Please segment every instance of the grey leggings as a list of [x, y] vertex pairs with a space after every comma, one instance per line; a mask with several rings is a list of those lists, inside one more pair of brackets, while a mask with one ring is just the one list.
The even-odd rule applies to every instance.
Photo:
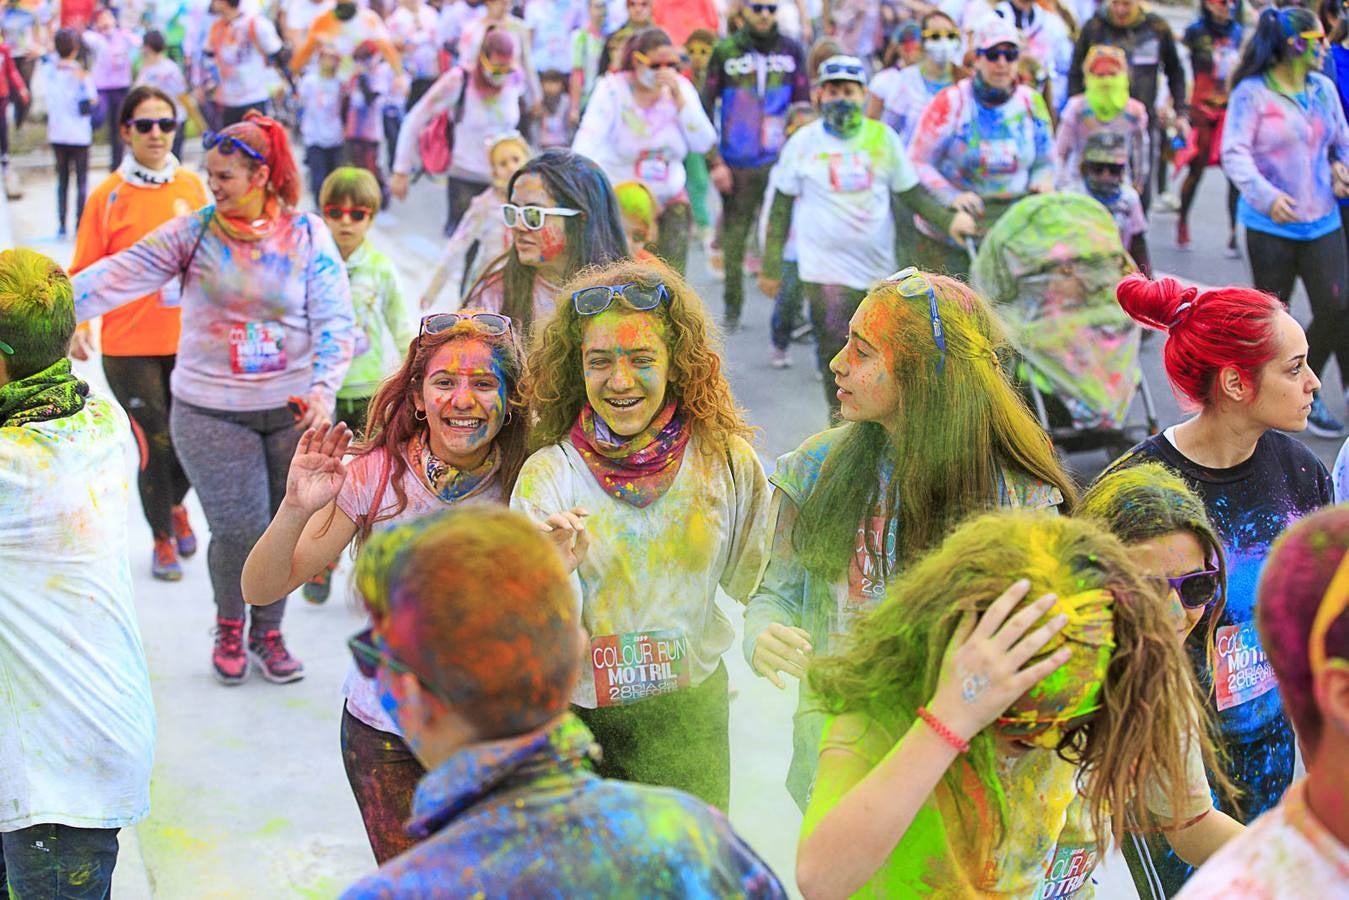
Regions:
[[[170, 427], [174, 448], [202, 504], [211, 534], [208, 552], [208, 565], [219, 618], [242, 619], [246, 611], [240, 581], [245, 559], [270, 522], [284, 497], [288, 468], [301, 434], [291, 413], [284, 407], [260, 411], [239, 412], [205, 409], [175, 398], [170, 413]], [[252, 630], [260, 632], [280, 628], [285, 605], [285, 600], [253, 609]]]

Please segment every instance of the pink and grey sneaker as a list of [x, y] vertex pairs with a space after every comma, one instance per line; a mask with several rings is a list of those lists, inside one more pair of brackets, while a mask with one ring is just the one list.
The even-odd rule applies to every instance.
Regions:
[[198, 542], [189, 522], [187, 510], [183, 505], [172, 506], [171, 518], [178, 555], [183, 558], [189, 558], [197, 552]]
[[279, 684], [297, 681], [304, 677], [304, 668], [302, 663], [290, 654], [285, 645], [283, 636], [279, 630], [271, 630], [260, 633], [250, 630], [248, 654], [261, 668], [261, 673], [266, 680]]
[[223, 684], [231, 686], [242, 683], [248, 674], [248, 656], [244, 649], [243, 642], [244, 620], [218, 618], [215, 633], [215, 642], [212, 657], [213, 668], [216, 679]]

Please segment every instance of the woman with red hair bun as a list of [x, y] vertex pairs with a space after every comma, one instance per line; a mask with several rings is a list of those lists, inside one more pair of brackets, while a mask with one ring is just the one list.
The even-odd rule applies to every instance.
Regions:
[[[1163, 361], [1172, 386], [1184, 405], [1197, 410], [1196, 415], [1145, 440], [1113, 464], [1108, 471], [1145, 462], [1159, 462], [1180, 474], [1200, 497], [1222, 543], [1228, 571], [1226, 599], [1214, 624], [1211, 662], [1203, 638], [1210, 623], [1202, 620], [1185, 646], [1216, 715], [1229, 776], [1239, 790], [1240, 810], [1220, 796], [1219, 808], [1246, 823], [1274, 805], [1292, 782], [1295, 740], [1254, 622], [1255, 588], [1274, 539], [1289, 525], [1332, 501], [1331, 479], [1325, 467], [1305, 445], [1285, 433], [1305, 431], [1319, 381], [1308, 363], [1308, 341], [1300, 325], [1275, 296], [1249, 288], [1229, 287], [1202, 292], [1167, 277], [1154, 282], [1132, 274], [1117, 286], [1117, 301], [1134, 320], [1167, 334]], [[1162, 844], [1147, 860], [1130, 859], [1131, 865], [1145, 865], [1172, 896], [1193, 870]]]
[[303, 677], [303, 665], [288, 652], [280, 631], [284, 602], [255, 610], [244, 645], [245, 606], [240, 584], [243, 562], [283, 500], [290, 461], [305, 428], [331, 421], [336, 395], [352, 357], [355, 329], [346, 267], [322, 218], [295, 210], [301, 183], [284, 127], [252, 110], [243, 121], [204, 135], [205, 166], [214, 204], [170, 220], [132, 246], [85, 269], [75, 279], [77, 316], [84, 321], [174, 282], [169, 302], [181, 305], [181, 336], [171, 383], [170, 432], [176, 453], [198, 494], [211, 531], [208, 563], [218, 611], [212, 663], [217, 680], [232, 685], [245, 680], [251, 656], [268, 680], [282, 684]]

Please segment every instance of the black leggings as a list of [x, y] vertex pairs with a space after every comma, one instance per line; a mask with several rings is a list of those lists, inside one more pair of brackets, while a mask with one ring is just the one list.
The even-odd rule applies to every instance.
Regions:
[[58, 227], [61, 232], [66, 232], [66, 217], [70, 175], [74, 173], [76, 184], [76, 201], [73, 228], [77, 228], [86, 201], [89, 149], [88, 145], [51, 144], [54, 153], [57, 178], [57, 195]]
[[16, 57], [14, 61], [21, 77], [29, 92], [30, 101], [25, 103], [16, 93], [14, 100], [14, 122], [16, 131], [21, 128], [24, 123], [27, 112], [31, 104], [32, 79], [37, 58], [30, 56], [24, 57]]
[[729, 322], [739, 323], [744, 301], [743, 265], [748, 236], [755, 222], [760, 205], [765, 199], [769, 166], [757, 168], [731, 168], [732, 188], [730, 193], [722, 194], [723, 210], [721, 226], [721, 243], [723, 254], [725, 278], [724, 285], [724, 317]]
[[124, 151], [124, 147], [118, 122], [121, 108], [130, 88], [114, 88], [112, 89], [98, 89], [99, 101], [102, 107], [111, 154], [110, 159], [110, 171], [116, 171], [120, 164]]
[[[1221, 119], [1210, 122], [1202, 119], [1195, 125], [1196, 139], [1196, 153], [1190, 163], [1180, 191], [1179, 221], [1188, 223], [1190, 211], [1203, 173], [1208, 166], [1213, 143], [1217, 135], [1217, 127]], [[1229, 232], [1235, 232], [1236, 215], [1239, 193], [1233, 183], [1228, 179], [1227, 205]]]
[[1255, 288], [1275, 294], [1285, 303], [1289, 303], [1296, 280], [1300, 277], [1308, 296], [1313, 319], [1305, 325], [1309, 346], [1307, 361], [1313, 372], [1321, 373], [1332, 354], [1339, 363], [1342, 387], [1349, 387], [1349, 330], [1346, 326], [1346, 281], [1349, 277], [1349, 258], [1341, 228], [1310, 241], [1294, 240], [1247, 228], [1247, 247]]
[[103, 368], [113, 394], [129, 415], [137, 442], [140, 458], [138, 485], [145, 517], [156, 539], [167, 539], [173, 536], [171, 513], [173, 506], [181, 505], [191, 485], [173, 448], [169, 426], [169, 415], [171, 407], [170, 378], [176, 359], [174, 355], [148, 356], [113, 356], [103, 355]]
[[489, 187], [489, 183], [449, 176], [447, 180], [447, 195], [448, 207], [444, 234], [447, 238], [452, 235], [460, 220], [467, 211], [473, 199]]

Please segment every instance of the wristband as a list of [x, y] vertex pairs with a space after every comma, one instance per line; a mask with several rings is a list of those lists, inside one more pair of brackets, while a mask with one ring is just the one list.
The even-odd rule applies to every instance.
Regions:
[[969, 744], [952, 731], [925, 707], [918, 707], [917, 716], [944, 741], [960, 753], [967, 753], [970, 748]]

